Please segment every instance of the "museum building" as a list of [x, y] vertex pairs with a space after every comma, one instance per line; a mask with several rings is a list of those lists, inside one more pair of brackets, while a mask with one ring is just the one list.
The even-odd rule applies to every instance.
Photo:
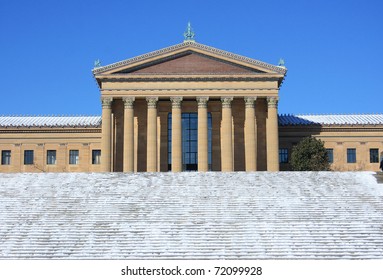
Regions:
[[333, 170], [378, 170], [383, 148], [383, 114], [355, 115], [278, 115], [279, 90], [288, 70], [282, 65], [273, 65], [218, 49], [195, 42], [194, 37], [189, 28], [182, 43], [105, 66], [95, 65], [93, 73], [101, 94], [102, 116], [84, 116], [78, 117], [58, 116], [52, 117], [0, 116], [0, 141], [1, 159], [0, 172], [113, 172], [248, 171], [277, 171], [290, 169], [289, 160], [293, 146], [306, 136], [313, 136], [324, 141]]

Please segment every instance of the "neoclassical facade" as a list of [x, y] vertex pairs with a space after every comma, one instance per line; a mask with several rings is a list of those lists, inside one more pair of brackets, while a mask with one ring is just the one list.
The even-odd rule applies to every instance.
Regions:
[[176, 172], [187, 170], [206, 171], [235, 171], [278, 170], [278, 92], [286, 73], [286, 69], [223, 51], [191, 41], [186, 41], [180, 44], [110, 65], [95, 68], [93, 72], [101, 91], [102, 111], [101, 163], [103, 171], [144, 171], [153, 172], [170, 170]]
[[269, 171], [290, 170], [289, 159], [292, 147], [305, 137], [314, 136], [324, 141], [334, 170], [378, 170], [383, 146], [383, 115], [368, 115], [278, 116], [279, 90], [285, 77], [287, 69], [282, 65], [276, 66], [197, 43], [188, 36], [183, 43], [105, 66], [98, 65], [92, 70], [101, 94], [102, 116], [68, 117], [0, 117], [0, 141], [1, 159], [0, 172], [114, 172], [249, 171]]

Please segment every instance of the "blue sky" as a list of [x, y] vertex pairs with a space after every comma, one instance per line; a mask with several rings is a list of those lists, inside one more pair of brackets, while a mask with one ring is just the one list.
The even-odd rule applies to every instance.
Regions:
[[0, 115], [56, 115], [60, 114], [75, 115], [97, 115], [101, 113], [100, 94], [91, 72], [95, 60], [99, 59], [105, 65], [182, 42], [187, 22], [191, 20], [197, 42], [276, 65], [281, 57], [285, 59], [288, 73], [280, 92], [279, 113], [383, 113], [382, 95], [383, 59], [383, 15], [383, 1], [378, 0], [342, 1], [268, 1], [261, 0], [215, 1], [202, 0], [194, 1], [121, 1], [114, 0], [102, 1], [76, 1], [72, 0], [58, 1], [4, 1], [0, 1], [0, 60], [1, 104]]

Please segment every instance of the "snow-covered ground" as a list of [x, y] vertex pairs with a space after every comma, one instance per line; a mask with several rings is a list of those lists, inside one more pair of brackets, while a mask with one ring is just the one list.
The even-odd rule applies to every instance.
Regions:
[[383, 188], [369, 172], [352, 173], [324, 172], [289, 172], [215, 173], [140, 173], [136, 174], [108, 173], [87, 174], [83, 173], [0, 174], [0, 258], [65, 259], [282, 259], [383, 259]]

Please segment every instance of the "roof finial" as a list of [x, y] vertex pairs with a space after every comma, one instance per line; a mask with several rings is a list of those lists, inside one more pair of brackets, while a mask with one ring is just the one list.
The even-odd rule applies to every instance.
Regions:
[[98, 58], [97, 60], [95, 60], [94, 64], [94, 68], [102, 67], [101, 66], [101, 62]]
[[191, 26], [191, 24], [189, 20], [187, 28], [184, 34], [184, 42], [195, 42], [195, 38], [194, 40], [195, 34]]
[[281, 67], [285, 68], [285, 62], [283, 58], [280, 58], [278, 64], [279, 67]]

